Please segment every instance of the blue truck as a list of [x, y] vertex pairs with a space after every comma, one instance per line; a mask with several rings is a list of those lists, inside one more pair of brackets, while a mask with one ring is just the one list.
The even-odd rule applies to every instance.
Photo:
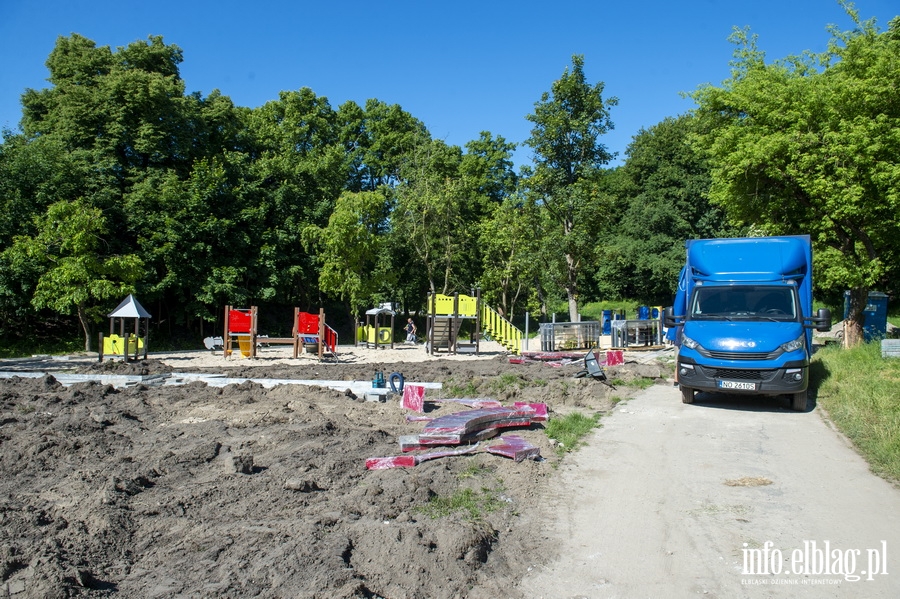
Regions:
[[676, 377], [685, 404], [693, 403], [697, 391], [735, 394], [788, 395], [793, 410], [806, 410], [810, 358], [812, 350], [812, 329], [830, 330], [831, 312], [826, 308], [812, 314], [812, 253], [809, 235], [686, 240], [686, 263], [683, 267], [673, 305], [664, 310], [664, 321], [677, 348]]

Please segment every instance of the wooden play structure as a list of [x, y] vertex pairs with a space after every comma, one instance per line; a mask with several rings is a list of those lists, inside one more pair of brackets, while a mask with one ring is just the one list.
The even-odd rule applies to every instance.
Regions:
[[259, 344], [280, 344], [293, 346], [293, 358], [299, 357], [301, 349], [314, 347], [319, 360], [327, 357], [337, 358], [338, 334], [334, 329], [326, 324], [324, 310], [320, 309], [319, 314], [305, 313], [294, 307], [291, 337], [271, 337], [258, 334], [258, 307], [252, 305], [249, 309], [243, 308], [235, 308], [229, 305], [225, 307], [224, 330], [222, 341], [224, 358], [232, 355], [235, 341], [243, 357], [256, 358]]
[[[472, 296], [456, 293], [449, 295], [429, 293], [427, 303], [427, 338], [426, 347], [429, 353], [433, 355], [439, 351], [446, 351], [453, 354], [463, 351], [470, 351], [478, 355], [480, 350], [480, 340], [483, 332], [487, 333], [512, 353], [520, 355], [523, 333], [508, 320], [481, 301], [480, 289], [475, 289]], [[461, 333], [468, 333], [469, 342], [461, 342]]]
[[321, 308], [318, 314], [302, 312], [295, 308], [294, 319], [294, 331], [293, 335], [297, 340], [294, 350], [294, 357], [298, 356], [300, 347], [314, 347], [318, 357], [321, 361], [327, 355], [333, 358], [337, 359], [338, 336], [337, 331], [325, 323], [325, 312]]
[[[365, 314], [366, 319], [365, 324], [357, 322], [357, 346], [377, 349], [380, 347], [385, 347], [389, 346], [392, 350], [394, 346], [393, 334], [396, 314], [391, 308], [383, 307], [374, 308], [367, 310]], [[390, 325], [385, 327], [389, 318]]]
[[223, 357], [228, 357], [232, 354], [234, 342], [238, 343], [241, 355], [252, 358], [256, 357], [258, 331], [257, 330], [258, 308], [252, 305], [249, 309], [243, 308], [235, 308], [230, 305], [226, 305], [225, 310], [223, 342]]
[[[99, 361], [103, 361], [105, 355], [122, 356], [124, 361], [137, 360], [143, 350], [143, 360], [147, 358], [149, 331], [149, 320], [151, 316], [130, 293], [108, 316], [110, 320], [110, 332], [107, 337], [101, 332], [99, 336]], [[134, 325], [132, 333], [126, 335], [126, 329], [125, 322], [132, 319]], [[115, 334], [115, 325], [118, 320], [119, 334]], [[144, 335], [140, 334], [142, 322]]]

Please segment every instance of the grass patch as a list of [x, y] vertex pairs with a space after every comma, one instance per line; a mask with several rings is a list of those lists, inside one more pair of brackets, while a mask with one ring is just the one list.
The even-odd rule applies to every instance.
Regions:
[[[84, 339], [56, 340], [38, 340], [30, 339], [28, 340], [15, 340], [10, 343], [7, 339], [5, 346], [0, 347], [0, 358], [4, 359], [29, 357], [33, 355], [64, 355], [79, 352], [84, 350]], [[92, 344], [96, 347], [96, 338]]]
[[493, 466], [489, 466], [475, 462], [472, 462], [456, 476], [461, 480], [477, 477], [495, 472], [496, 468]]
[[627, 318], [637, 318], [639, 302], [632, 300], [621, 300], [617, 301], [588, 302], [579, 307], [583, 320], [588, 320], [601, 321], [603, 310], [612, 310], [616, 312], [624, 310]]
[[631, 385], [637, 387], [642, 390], [649, 388], [656, 384], [655, 379], [647, 377], [640, 377], [632, 381]]
[[466, 488], [457, 490], [452, 496], [436, 496], [418, 510], [433, 519], [449, 516], [456, 513], [462, 513], [465, 519], [475, 521], [479, 520], [485, 515], [498, 510], [506, 504], [500, 499], [498, 491], [482, 487], [480, 491]]
[[514, 373], [501, 373], [498, 377], [491, 379], [490, 386], [494, 392], [501, 392], [509, 388], [516, 387], [520, 385], [523, 381], [520, 376]]
[[854, 443], [875, 473], [895, 481], [900, 480], [900, 360], [881, 357], [879, 341], [848, 349], [832, 346], [821, 349], [815, 354], [811, 368], [812, 382], [818, 389], [817, 402], [826, 409], [835, 425]]
[[458, 383], [454, 381], [449, 381], [443, 384], [443, 393], [444, 397], [455, 398], [472, 398], [477, 397], [478, 393], [477, 388], [473, 381], [470, 380], [464, 383]]
[[596, 413], [592, 416], [587, 416], [579, 412], [573, 412], [562, 418], [553, 419], [548, 422], [545, 431], [548, 437], [557, 440], [556, 452], [559, 456], [567, 452], [573, 451], [582, 444], [582, 438], [588, 434], [591, 430], [599, 426], [600, 413]]

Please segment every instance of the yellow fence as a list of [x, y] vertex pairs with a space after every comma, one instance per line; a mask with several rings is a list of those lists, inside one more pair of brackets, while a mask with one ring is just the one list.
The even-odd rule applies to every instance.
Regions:
[[488, 332], [493, 338], [507, 349], [517, 355], [521, 353], [521, 349], [523, 333], [508, 320], [487, 305], [483, 305], [481, 313], [481, 323], [482, 329]]

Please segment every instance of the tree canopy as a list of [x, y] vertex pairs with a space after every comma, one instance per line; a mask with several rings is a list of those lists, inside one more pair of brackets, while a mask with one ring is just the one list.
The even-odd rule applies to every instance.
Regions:
[[813, 237], [819, 286], [826, 289], [851, 289], [851, 332], [846, 338], [851, 344], [858, 339], [868, 290], [898, 274], [896, 241], [900, 232], [900, 115], [896, 94], [900, 81], [900, 17], [892, 20], [886, 32], [879, 32], [873, 21], [862, 22], [849, 4], [848, 11], [859, 27], [847, 33], [832, 28], [832, 41], [822, 54], [805, 53], [769, 63], [747, 30], [736, 30], [731, 39], [736, 45], [732, 77], [720, 87], [704, 86], [694, 94], [704, 126], [696, 138], [709, 155], [712, 171], [711, 200], [726, 209], [731, 217], [767, 233], [808, 233]]
[[578, 321], [579, 282], [591, 248], [585, 241], [590, 237], [581, 233], [587, 224], [583, 218], [597, 200], [594, 182], [600, 171], [613, 157], [599, 138], [614, 127], [608, 110], [619, 102], [615, 97], [603, 99], [604, 83], [589, 84], [584, 73], [584, 57], [576, 54], [572, 59], [572, 70], [566, 69], [560, 79], [556, 80], [535, 105], [535, 112], [525, 117], [534, 124], [529, 139], [524, 142], [534, 150], [534, 169], [528, 178], [527, 185], [562, 231], [561, 243], [565, 261], [565, 278], [563, 283], [567, 296], [570, 320]]

